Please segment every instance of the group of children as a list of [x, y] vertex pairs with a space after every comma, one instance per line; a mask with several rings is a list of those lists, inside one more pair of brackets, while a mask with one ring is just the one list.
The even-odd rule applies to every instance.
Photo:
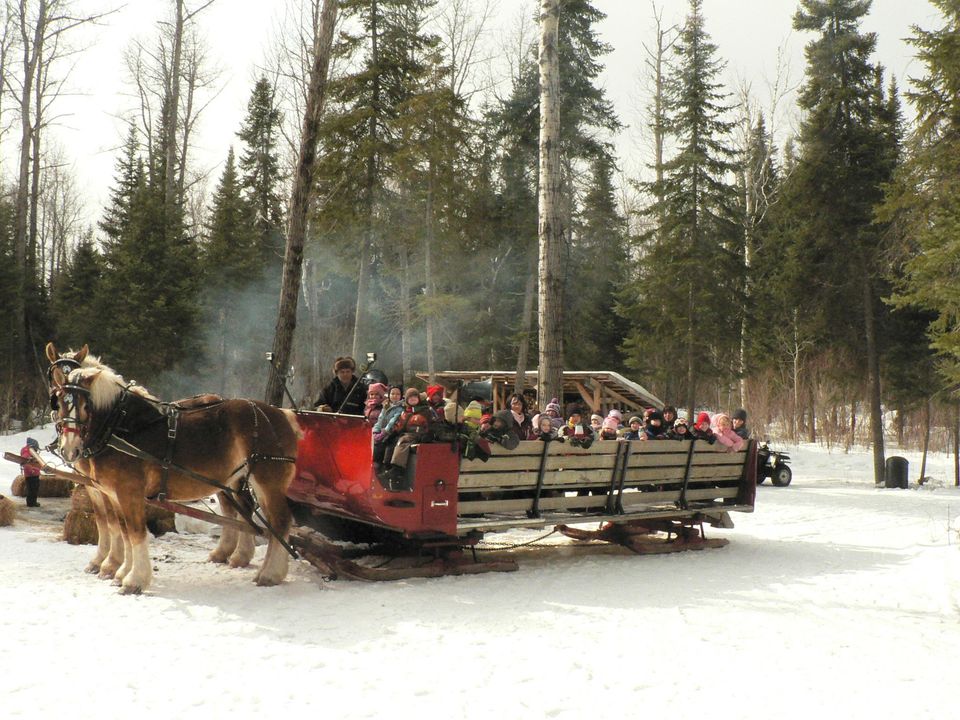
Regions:
[[642, 417], [634, 414], [625, 424], [619, 409], [611, 409], [605, 418], [598, 414], [591, 414], [589, 424], [583, 423], [584, 413], [578, 404], [568, 406], [566, 423], [560, 418], [558, 401], [552, 400], [541, 414], [533, 419], [533, 431], [528, 439], [570, 441], [574, 446], [589, 447], [594, 440], [646, 441], [651, 440], [701, 440], [712, 444], [718, 442], [733, 451], [741, 450], [749, 436], [749, 432], [746, 428], [746, 410], [738, 409], [732, 417], [721, 412], [712, 417], [706, 412], [700, 412], [692, 428], [685, 417], [678, 415], [676, 407], [666, 406], [662, 411], [651, 407], [645, 410]]
[[392, 487], [402, 485], [411, 447], [422, 442], [458, 441], [465, 457], [485, 459], [490, 455], [489, 443], [494, 442], [508, 449], [516, 448], [520, 440], [569, 442], [574, 447], [588, 447], [595, 441], [700, 440], [711, 444], [719, 443], [732, 451], [742, 450], [749, 435], [746, 425], [746, 412], [740, 409], [731, 415], [700, 412], [693, 425], [671, 405], [662, 409], [649, 408], [641, 415], [633, 415], [624, 424], [621, 412], [613, 408], [605, 417], [595, 413], [587, 417], [579, 403], [568, 404], [565, 420], [561, 414], [559, 402], [555, 398], [545, 406], [544, 410], [531, 418], [525, 411], [525, 400], [519, 395], [510, 396], [509, 408], [495, 413], [487, 412], [479, 400], [473, 400], [463, 408], [446, 396], [442, 385], [430, 385], [422, 395], [418, 389], [374, 383], [369, 386], [363, 413], [373, 427], [373, 459], [380, 474]]

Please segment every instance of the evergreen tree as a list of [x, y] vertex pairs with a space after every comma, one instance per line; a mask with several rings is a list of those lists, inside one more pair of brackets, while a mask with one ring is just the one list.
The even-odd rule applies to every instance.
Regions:
[[690, 0], [690, 10], [674, 48], [678, 73], [667, 104], [671, 130], [677, 146], [676, 154], [664, 164], [664, 186], [654, 195], [664, 197], [663, 208], [656, 202], [648, 211], [652, 218], [664, 218], [666, 226], [644, 238], [639, 276], [622, 309], [632, 320], [644, 316], [625, 343], [632, 367], [660, 366], [666, 395], [672, 399], [683, 397], [691, 413], [695, 408], [699, 382], [729, 376], [729, 359], [734, 355], [739, 319], [733, 308], [740, 306], [740, 288], [729, 279], [739, 277], [738, 259], [743, 238], [737, 233], [735, 188], [731, 181], [736, 167], [728, 137], [733, 124], [724, 119], [728, 108], [718, 78], [724, 68], [706, 31], [701, 0]]
[[[800, 95], [800, 107], [807, 112], [801, 128], [799, 165], [792, 180], [797, 183], [797, 199], [803, 219], [794, 243], [797, 292], [802, 288], [803, 314], [838, 356], [862, 357], [866, 362], [853, 371], [868, 378], [868, 393], [873, 432], [875, 478], [880, 483], [883, 472], [883, 443], [879, 367], [880, 330], [878, 325], [880, 284], [885, 273], [880, 261], [881, 229], [872, 224], [874, 209], [882, 197], [882, 185], [890, 179], [896, 154], [891, 148], [890, 121], [881, 110], [884, 106], [882, 77], [869, 60], [877, 41], [873, 33], [861, 33], [859, 25], [871, 5], [863, 0], [802, 0], [794, 19], [794, 28], [818, 33], [807, 46], [807, 76]], [[859, 271], [850, 274], [851, 262]]]
[[98, 350], [104, 347], [106, 340], [103, 330], [103, 320], [98, 313], [104, 267], [104, 259], [95, 246], [92, 230], [82, 237], [69, 259], [66, 267], [55, 283], [52, 296], [52, 305], [57, 324], [55, 338], [58, 346], [79, 348], [85, 343]]
[[960, 303], [956, 291], [956, 271], [960, 258], [956, 239], [960, 233], [960, 209], [955, 200], [960, 194], [960, 64], [956, 49], [960, 44], [960, 0], [931, 0], [943, 16], [943, 24], [933, 31], [914, 26], [910, 40], [924, 69], [924, 75], [912, 79], [915, 90], [907, 95], [917, 114], [915, 128], [907, 143], [905, 158], [889, 191], [880, 218], [893, 222], [901, 239], [902, 274], [898, 279], [893, 300], [900, 307], [910, 306], [932, 314], [928, 329], [932, 346], [941, 358], [940, 372], [951, 387], [960, 381]]
[[240, 186], [251, 215], [250, 221], [256, 230], [260, 257], [265, 271], [278, 275], [284, 247], [283, 230], [284, 219], [282, 189], [283, 176], [276, 148], [281, 120], [281, 113], [274, 103], [274, 88], [265, 76], [256, 82], [247, 107], [247, 113], [238, 135], [244, 145], [239, 160]]

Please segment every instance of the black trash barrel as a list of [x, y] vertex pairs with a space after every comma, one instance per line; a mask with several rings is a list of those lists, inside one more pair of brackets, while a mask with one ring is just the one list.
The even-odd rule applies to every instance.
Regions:
[[908, 472], [908, 462], [905, 458], [898, 456], [887, 457], [885, 468], [885, 488], [901, 488], [905, 489], [909, 487]]

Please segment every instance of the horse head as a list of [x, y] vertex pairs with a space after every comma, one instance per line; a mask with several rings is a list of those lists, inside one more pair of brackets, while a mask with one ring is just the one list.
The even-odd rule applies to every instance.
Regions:
[[56, 413], [59, 432], [58, 445], [61, 456], [68, 462], [73, 463], [82, 456], [96, 436], [105, 416], [109, 414], [126, 388], [123, 378], [105, 365], [75, 368], [66, 377], [65, 382], [60, 382], [63, 372], [58, 368], [54, 369], [53, 376], [58, 383], [58, 406]]

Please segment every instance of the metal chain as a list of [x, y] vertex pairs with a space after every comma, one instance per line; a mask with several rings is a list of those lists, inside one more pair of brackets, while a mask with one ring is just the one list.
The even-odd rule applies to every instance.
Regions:
[[518, 548], [535, 544], [558, 532], [555, 527], [553, 530], [537, 538], [535, 538], [527, 542], [514, 544], [505, 543], [483, 542], [483, 547], [478, 543], [476, 550], [480, 552], [498, 550]]

